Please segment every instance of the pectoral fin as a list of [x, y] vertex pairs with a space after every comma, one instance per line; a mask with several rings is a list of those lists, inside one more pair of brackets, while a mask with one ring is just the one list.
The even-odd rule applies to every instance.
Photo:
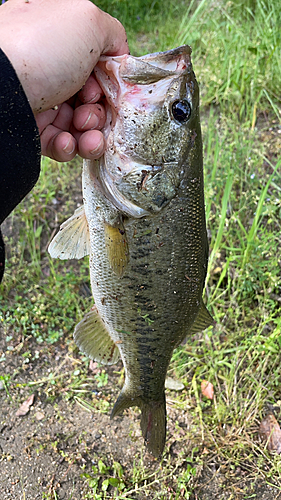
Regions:
[[110, 225], [105, 223], [105, 241], [108, 259], [111, 267], [115, 274], [120, 277], [122, 276], [126, 268], [129, 261], [129, 249], [125, 229], [121, 221], [116, 227]]
[[82, 321], [77, 324], [74, 331], [74, 339], [77, 345], [82, 352], [92, 359], [103, 364], [115, 364], [119, 358], [119, 352], [118, 348], [114, 343], [109, 334], [95, 306], [90, 312], [86, 314]]
[[88, 226], [85, 214], [84, 206], [80, 206], [68, 220], [61, 225], [60, 230], [53, 239], [49, 245], [48, 250], [52, 258], [69, 259], [80, 259], [90, 253], [90, 242]]

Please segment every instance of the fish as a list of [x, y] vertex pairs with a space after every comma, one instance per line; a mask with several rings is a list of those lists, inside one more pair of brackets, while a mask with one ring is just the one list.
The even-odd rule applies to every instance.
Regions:
[[199, 110], [199, 91], [191, 60], [191, 48], [186, 45], [168, 51], [149, 54], [139, 57], [128, 55], [112, 57], [102, 55], [95, 69], [95, 75], [105, 95], [106, 122], [103, 131], [106, 141], [106, 151], [98, 161], [84, 160], [82, 178], [83, 203], [69, 220], [65, 222], [49, 246], [50, 255], [55, 258], [81, 258], [88, 254], [94, 306], [75, 327], [74, 338], [80, 350], [92, 359], [103, 364], [115, 364], [121, 356], [125, 373], [125, 382], [112, 410], [111, 419], [129, 407], [138, 406], [141, 411], [141, 431], [148, 450], [156, 459], [163, 454], [166, 438], [165, 379], [173, 351], [189, 336], [213, 324], [213, 319], [202, 300], [208, 261], [208, 250], [204, 198], [202, 143]]

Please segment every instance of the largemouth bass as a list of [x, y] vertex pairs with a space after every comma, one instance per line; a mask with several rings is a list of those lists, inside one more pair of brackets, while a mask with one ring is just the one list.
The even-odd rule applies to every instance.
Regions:
[[74, 338], [81, 351], [97, 362], [112, 364], [121, 356], [125, 369], [125, 383], [112, 411], [112, 418], [135, 404], [141, 408], [141, 428], [148, 450], [157, 458], [163, 453], [166, 435], [165, 377], [173, 351], [186, 337], [209, 326], [213, 321], [202, 301], [208, 258], [208, 249], [205, 218], [203, 184], [202, 144], [199, 113], [199, 91], [191, 63], [191, 50], [187, 45], [167, 52], [152, 54], [137, 58], [127, 55], [116, 57], [102, 57], [95, 70], [96, 77], [105, 94], [107, 120], [103, 131], [107, 141], [107, 151], [99, 161], [84, 161], [82, 181], [84, 205], [65, 223], [50, 245], [49, 252], [55, 258], [80, 258], [89, 253], [91, 284], [95, 305], [75, 329]]

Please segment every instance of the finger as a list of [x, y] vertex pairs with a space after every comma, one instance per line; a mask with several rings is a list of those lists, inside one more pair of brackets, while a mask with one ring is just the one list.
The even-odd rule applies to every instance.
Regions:
[[61, 162], [66, 161], [73, 159], [77, 152], [77, 143], [74, 137], [68, 132], [63, 131], [52, 125], [48, 125], [40, 136], [41, 142], [41, 154]]
[[100, 130], [104, 126], [106, 118], [104, 107], [99, 104], [86, 104], [80, 106], [75, 109], [73, 117], [73, 125], [77, 130], [84, 131], [92, 129], [96, 129]]
[[72, 108], [68, 103], [64, 102], [60, 107], [58, 112], [55, 118], [52, 122], [52, 124], [60, 130], [69, 131], [72, 123], [73, 117], [74, 112]]
[[77, 143], [73, 136], [69, 133], [65, 132], [61, 132], [53, 138], [52, 150], [53, 158], [57, 161], [64, 162], [69, 161], [75, 157], [77, 153]]
[[36, 122], [39, 130], [40, 135], [46, 127], [55, 120], [55, 119], [59, 112], [60, 108], [60, 106], [56, 109], [51, 109], [35, 115]]
[[101, 24], [100, 26], [103, 32], [107, 34], [105, 41], [104, 50], [103, 48], [102, 54], [116, 56], [130, 53], [129, 52], [127, 38], [125, 30], [121, 23], [118, 20], [103, 12], [103, 16], [101, 20]]
[[51, 109], [35, 115], [36, 122], [39, 129], [39, 132], [41, 135], [45, 128], [52, 124], [59, 129], [69, 131], [73, 118], [73, 110], [71, 106], [67, 103], [63, 103], [63, 104], [59, 106], [55, 109]]
[[85, 84], [81, 90], [78, 94], [78, 98], [80, 99], [82, 103], [94, 103], [100, 100], [100, 99], [103, 95], [103, 92], [97, 81], [93, 75], [90, 75]]
[[105, 147], [105, 141], [104, 137], [102, 133], [96, 130], [90, 130], [83, 133], [80, 137], [78, 141], [78, 153], [82, 158], [89, 159], [96, 159], [100, 157], [104, 153]]

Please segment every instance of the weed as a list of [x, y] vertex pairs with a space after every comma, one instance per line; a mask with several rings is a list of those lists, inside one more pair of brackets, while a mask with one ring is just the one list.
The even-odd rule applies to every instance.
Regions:
[[204, 104], [209, 103], [219, 104], [220, 108], [225, 112], [230, 113], [236, 112], [239, 119], [245, 121], [254, 126], [256, 122], [257, 108], [268, 110], [270, 107], [280, 120], [280, 95], [278, 84], [281, 75], [280, 40], [280, 34], [274, 27], [280, 25], [280, 10], [278, 0], [268, 2], [261, 0], [246, 3], [238, 1], [224, 3], [220, 2], [203, 0], [199, 2], [192, 0], [187, 8], [174, 41], [177, 46], [186, 43], [192, 45], [194, 52], [194, 64], [197, 69], [197, 74], [202, 85], [202, 99]]
[[88, 486], [90, 490], [88, 498], [92, 498], [93, 493], [97, 499], [108, 498], [107, 493], [110, 489], [111, 493], [111, 498], [121, 498], [119, 493], [125, 488], [125, 484], [123, 480], [123, 469], [120, 463], [116, 462], [113, 462], [112, 467], [107, 466], [100, 458], [97, 463], [97, 466], [93, 465], [91, 473], [82, 473], [81, 476], [87, 480]]
[[10, 377], [10, 375], [1, 375], [0, 378], [0, 383], [1, 389], [4, 388], [8, 397], [11, 399], [12, 399], [8, 389]]
[[108, 382], [108, 375], [105, 371], [104, 369], [100, 371], [101, 372], [95, 375], [95, 379], [96, 379], [98, 383], [97, 382], [97, 387], [101, 388], [102, 387], [106, 386]]

